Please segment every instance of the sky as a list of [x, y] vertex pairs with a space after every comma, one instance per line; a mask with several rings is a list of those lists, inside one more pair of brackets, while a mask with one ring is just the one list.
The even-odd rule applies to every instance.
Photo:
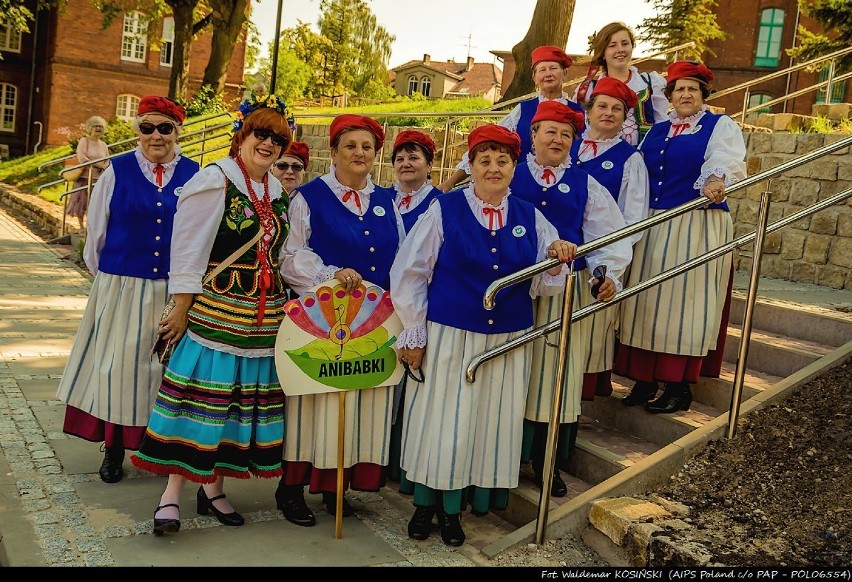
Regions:
[[[536, 0], [373, 0], [367, 0], [380, 25], [396, 36], [388, 67], [393, 68], [411, 60], [421, 60], [425, 52], [437, 61], [464, 61], [469, 54], [478, 62], [494, 62], [495, 57], [489, 51], [509, 51], [525, 36], [533, 15]], [[645, 0], [576, 0], [574, 15], [566, 49], [569, 54], [586, 54], [588, 49], [588, 37], [610, 21], [621, 20], [634, 29], [646, 18], [653, 15], [653, 7]], [[315, 31], [319, 13], [320, 0], [255, 0], [251, 19], [260, 31], [264, 53], [274, 40], [276, 19], [279, 1], [282, 5], [281, 30], [293, 27], [300, 21], [312, 24]], [[647, 47], [640, 44], [633, 56], [641, 56]]]

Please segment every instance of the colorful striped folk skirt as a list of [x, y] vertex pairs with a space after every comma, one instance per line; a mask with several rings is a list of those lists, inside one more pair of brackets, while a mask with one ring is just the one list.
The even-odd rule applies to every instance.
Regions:
[[252, 476], [273, 478], [281, 475], [284, 427], [284, 395], [278, 380], [273, 356], [253, 358], [218, 351], [200, 345], [187, 333], [179, 343], [165, 373], [142, 444], [131, 460], [136, 467], [157, 474], [179, 474], [194, 482], [211, 484], [220, 476], [246, 479]]

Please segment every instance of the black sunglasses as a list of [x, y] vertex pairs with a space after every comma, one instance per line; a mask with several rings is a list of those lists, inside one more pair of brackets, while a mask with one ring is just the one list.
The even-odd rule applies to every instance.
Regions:
[[276, 162], [274, 165], [277, 170], [284, 172], [292, 168], [293, 172], [299, 172], [304, 170], [304, 165], [298, 163]]
[[600, 290], [601, 286], [605, 280], [607, 269], [606, 265], [600, 265], [595, 268], [593, 272], [593, 276], [598, 282], [593, 285], [591, 289], [592, 298], [596, 298]]
[[273, 144], [283, 148], [288, 145], [288, 140], [286, 136], [274, 133], [271, 129], [263, 128], [258, 128], [253, 130], [254, 137], [260, 141], [264, 141], [269, 138], [271, 138]]
[[156, 129], [161, 135], [170, 135], [175, 130], [175, 126], [172, 123], [164, 122], [156, 125], [152, 123], [143, 123], [139, 124], [139, 131], [145, 135], [152, 135]]

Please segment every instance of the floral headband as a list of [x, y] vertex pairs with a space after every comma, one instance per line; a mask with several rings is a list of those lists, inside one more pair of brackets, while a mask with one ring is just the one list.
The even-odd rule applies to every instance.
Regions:
[[238, 109], [235, 113], [236, 118], [233, 122], [233, 131], [236, 132], [241, 128], [246, 118], [254, 111], [259, 108], [271, 108], [278, 112], [285, 117], [292, 132], [295, 134], [296, 128], [295, 118], [289, 111], [285, 102], [278, 95], [259, 95], [252, 91], [249, 98], [245, 99], [238, 107]]

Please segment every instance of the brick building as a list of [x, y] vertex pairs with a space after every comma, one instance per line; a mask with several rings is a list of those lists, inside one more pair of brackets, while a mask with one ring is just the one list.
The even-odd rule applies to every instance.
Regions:
[[[147, 37], [138, 12], [120, 12], [106, 29], [102, 29], [103, 15], [87, 0], [69, 0], [65, 10], [50, 9], [36, 12], [34, 0], [26, 0], [37, 20], [29, 23], [30, 31], [22, 34], [13, 31], [8, 23], [0, 22], [0, 148], [15, 157], [36, 149], [68, 143], [69, 135], [79, 136], [83, 122], [91, 115], [99, 115], [108, 120], [115, 118], [131, 119], [135, 114], [139, 99], [146, 94], [167, 95], [173, 57], [173, 18], [165, 17], [155, 27], [161, 34], [162, 42], [158, 50], [153, 48]], [[206, 32], [193, 41], [189, 71], [190, 95], [200, 85], [211, 50], [211, 32]], [[235, 47], [226, 78], [225, 100], [229, 103], [241, 97], [245, 56], [245, 41], [240, 39]]]
[[476, 63], [472, 57], [468, 57], [466, 62], [444, 61], [433, 61], [427, 53], [421, 61], [413, 60], [392, 69], [392, 85], [397, 94], [410, 97], [415, 91], [428, 98], [483, 97], [493, 102], [500, 98], [502, 72], [496, 65], [487, 63]]
[[[716, 10], [717, 23], [728, 36], [723, 41], [711, 41], [708, 46], [717, 54], [705, 53], [704, 60], [714, 73], [714, 88], [724, 89], [799, 64], [784, 51], [796, 45], [798, 24], [813, 32], [822, 31], [821, 24], [801, 14], [796, 0], [718, 0]], [[827, 67], [818, 72], [799, 71], [766, 81], [750, 89], [749, 107], [792, 93], [826, 79], [828, 72]], [[786, 112], [810, 115], [813, 104], [825, 103], [825, 90], [819, 93], [811, 92], [797, 97], [787, 103]], [[743, 110], [745, 91], [740, 91], [711, 100], [710, 105], [721, 107], [730, 115]], [[843, 81], [832, 86], [831, 103], [852, 102], [852, 84]], [[784, 105], [778, 104], [770, 108], [772, 113], [785, 112]]]

